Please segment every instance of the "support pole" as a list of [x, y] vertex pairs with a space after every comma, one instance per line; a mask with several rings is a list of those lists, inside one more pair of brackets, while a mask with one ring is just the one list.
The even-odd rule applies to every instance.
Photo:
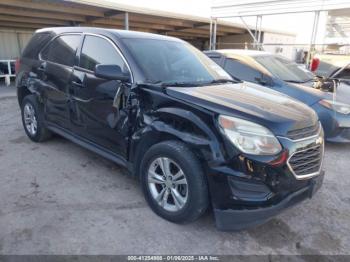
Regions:
[[212, 50], [212, 40], [213, 36], [212, 38], [213, 30], [213, 19], [211, 18], [210, 22], [210, 26], [209, 30], [210, 28], [209, 39], [209, 50]]
[[210, 25], [210, 33], [209, 46], [209, 50], [215, 50], [216, 48], [216, 42], [217, 26], [217, 19], [211, 18]]
[[[257, 14], [256, 18], [255, 29], [254, 34], [254, 38], [257, 39], [258, 37], [258, 27], [259, 21], [259, 17]], [[254, 49], [256, 46], [256, 44], [254, 40]]]
[[129, 30], [129, 16], [128, 12], [125, 12], [124, 17], [124, 28], [125, 30]]
[[5, 85], [8, 86], [11, 84], [11, 77], [10, 79], [11, 73], [12, 75], [10, 62], [9, 60], [7, 61], [8, 73], [5, 77]]
[[256, 38], [252, 32], [249, 27], [244, 20], [243, 17], [240, 16], [240, 18], [246, 29], [253, 39], [254, 41], [254, 47], [257, 42], [258, 42]]
[[261, 40], [262, 36], [261, 38], [262, 34], [261, 36], [262, 32], [262, 16], [259, 16], [259, 24], [257, 40], [258, 42], [258, 49], [261, 50], [262, 50], [262, 38]]
[[307, 58], [307, 63], [306, 63], [308, 68], [310, 67], [312, 54], [313, 53], [315, 49], [315, 45], [317, 34], [317, 32], [319, 20], [320, 11], [315, 11], [314, 20], [312, 31], [310, 44], [309, 51]]
[[217, 19], [214, 20], [213, 36], [213, 50], [217, 49], [216, 48], [217, 32]]

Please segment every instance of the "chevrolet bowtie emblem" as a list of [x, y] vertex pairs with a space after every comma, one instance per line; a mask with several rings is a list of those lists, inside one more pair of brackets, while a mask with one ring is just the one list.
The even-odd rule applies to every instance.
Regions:
[[323, 138], [324, 137], [320, 136], [316, 139], [315, 143], [318, 144], [322, 144], [323, 142]]

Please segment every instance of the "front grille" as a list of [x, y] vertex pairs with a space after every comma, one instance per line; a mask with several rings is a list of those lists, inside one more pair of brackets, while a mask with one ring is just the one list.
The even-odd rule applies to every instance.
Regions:
[[298, 179], [301, 179], [316, 174], [320, 171], [322, 163], [323, 157], [323, 145], [318, 145], [313, 147], [299, 151], [298, 151], [292, 155], [289, 159], [288, 163], [291, 170]]
[[316, 125], [300, 129], [288, 131], [287, 136], [289, 139], [293, 140], [297, 140], [305, 138], [316, 135], [319, 133], [320, 125], [318, 122]]

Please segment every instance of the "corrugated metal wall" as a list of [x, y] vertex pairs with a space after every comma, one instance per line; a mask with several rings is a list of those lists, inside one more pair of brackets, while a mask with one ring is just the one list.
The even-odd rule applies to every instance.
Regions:
[[18, 57], [19, 57], [21, 52], [28, 42], [31, 37], [33, 33], [34, 32], [8, 31], [0, 31], [0, 59], [14, 59]]

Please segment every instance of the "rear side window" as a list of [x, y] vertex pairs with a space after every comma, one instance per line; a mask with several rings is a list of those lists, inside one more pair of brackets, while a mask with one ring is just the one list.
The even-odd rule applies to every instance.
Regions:
[[128, 70], [126, 64], [120, 55], [112, 44], [107, 40], [100, 37], [94, 36], [86, 36], [84, 41], [80, 59], [80, 67], [84, 68], [91, 71], [94, 71], [96, 65], [101, 64], [109, 64], [118, 65], [124, 73], [128, 73]]
[[27, 58], [33, 59], [37, 59], [40, 51], [44, 46], [45, 44], [49, 42], [52, 38], [51, 34], [47, 32], [43, 33], [37, 33], [33, 35], [33, 36], [23, 51], [22, 56], [22, 57]]
[[78, 46], [79, 46], [80, 42], [80, 35], [64, 35], [58, 37], [51, 42], [41, 53], [41, 59], [68, 66], [73, 66]]
[[256, 78], [260, 78], [261, 77], [261, 73], [260, 72], [245, 64], [240, 62], [240, 61], [233, 59], [227, 59], [225, 63], [224, 69], [231, 75], [239, 79], [250, 82], [257, 82]]

